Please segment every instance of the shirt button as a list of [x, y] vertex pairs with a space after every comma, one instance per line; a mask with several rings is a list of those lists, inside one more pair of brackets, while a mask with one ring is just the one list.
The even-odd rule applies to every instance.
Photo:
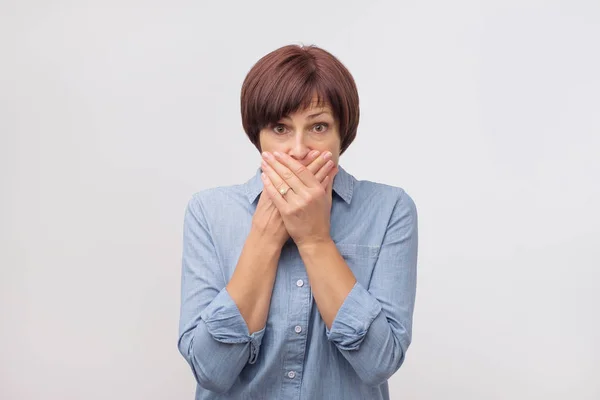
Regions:
[[300, 280], [297, 280], [296, 284], [298, 287], [302, 287], [304, 284], [303, 280], [302, 279], [298, 279]]
[[287, 374], [290, 379], [291, 379], [295, 378], [296, 374], [294, 371], [289, 371], [288, 374]]
[[296, 333], [300, 333], [302, 330], [301, 326], [295, 326], [295, 328], [294, 329]]

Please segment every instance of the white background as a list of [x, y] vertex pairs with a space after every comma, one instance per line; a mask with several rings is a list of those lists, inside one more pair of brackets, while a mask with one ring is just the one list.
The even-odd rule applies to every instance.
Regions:
[[335, 54], [353, 73], [361, 98], [361, 119], [357, 138], [340, 162], [355, 177], [404, 187], [418, 205], [420, 238], [417, 295], [412, 343], [404, 365], [390, 380], [391, 399], [600, 399], [600, 76], [600, 3], [596, 1], [305, 1], [301, 2], [133, 1], [66, 1], [0, 0], [0, 244], [0, 399], [192, 399], [195, 385], [190, 369], [177, 350], [182, 225], [184, 208], [193, 193], [204, 188], [244, 182], [257, 170], [260, 156], [242, 131], [239, 107], [240, 86], [247, 72], [261, 56], [288, 43], [316, 44]]

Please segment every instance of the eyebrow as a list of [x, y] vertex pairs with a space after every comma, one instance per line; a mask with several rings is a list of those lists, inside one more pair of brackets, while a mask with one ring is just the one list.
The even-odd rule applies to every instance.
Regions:
[[[332, 114], [328, 111], [327, 110], [323, 111], [307, 116], [308, 119], [312, 119], [317, 117], [321, 115], [322, 114]], [[282, 119], [290, 119], [289, 116], [283, 116]]]

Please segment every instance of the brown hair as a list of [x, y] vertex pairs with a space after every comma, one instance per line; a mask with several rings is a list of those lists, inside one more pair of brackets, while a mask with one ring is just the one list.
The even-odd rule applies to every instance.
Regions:
[[318, 98], [318, 107], [328, 103], [331, 107], [335, 118], [339, 123], [340, 143], [340, 155], [344, 152], [355, 138], [359, 120], [359, 97], [353, 77], [342, 63], [330, 53], [313, 45], [309, 46], [287, 45], [264, 56], [250, 70], [243, 83], [241, 93], [241, 103], [242, 125], [249, 139], [260, 150], [259, 133], [261, 129], [298, 110], [308, 107], [315, 93]]

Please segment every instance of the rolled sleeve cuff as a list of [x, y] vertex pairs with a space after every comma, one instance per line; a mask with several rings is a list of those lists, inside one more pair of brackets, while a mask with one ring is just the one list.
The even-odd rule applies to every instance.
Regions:
[[340, 350], [358, 350], [372, 322], [382, 310], [381, 304], [357, 281], [341, 306], [333, 322], [330, 330], [326, 328], [326, 333], [328, 340], [332, 341]]
[[237, 306], [225, 288], [224, 287], [213, 300], [200, 314], [201, 319], [205, 322], [207, 330], [215, 340], [224, 343], [250, 343], [250, 352], [249, 361], [252, 365], [257, 359], [260, 346], [266, 327], [249, 335], [247, 325], [240, 312]]

